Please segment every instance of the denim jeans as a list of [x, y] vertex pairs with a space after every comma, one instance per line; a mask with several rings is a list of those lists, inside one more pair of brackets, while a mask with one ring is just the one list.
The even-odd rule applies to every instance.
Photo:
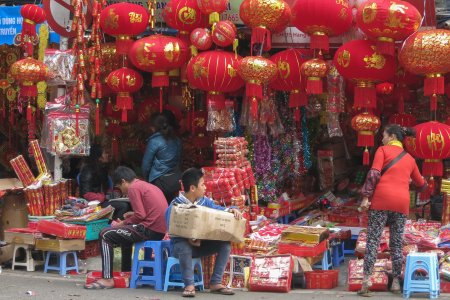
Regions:
[[180, 266], [185, 286], [194, 285], [194, 272], [192, 266], [192, 258], [196, 258], [213, 255], [217, 253], [216, 261], [210, 283], [213, 285], [222, 283], [222, 277], [230, 254], [231, 248], [230, 242], [211, 240], [202, 240], [200, 247], [191, 246], [186, 238], [175, 238], [173, 241], [173, 249], [174, 257], [178, 258], [180, 262]]

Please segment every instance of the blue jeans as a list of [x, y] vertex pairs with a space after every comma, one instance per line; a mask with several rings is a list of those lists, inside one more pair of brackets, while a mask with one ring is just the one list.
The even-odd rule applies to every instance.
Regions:
[[190, 245], [187, 239], [181, 238], [175, 238], [173, 241], [173, 249], [174, 257], [178, 258], [180, 262], [180, 266], [185, 286], [194, 285], [194, 271], [192, 267], [192, 258], [198, 258], [212, 255], [217, 253], [216, 261], [210, 283], [214, 285], [222, 283], [222, 278], [231, 250], [230, 242], [211, 240], [202, 240], [200, 247], [195, 247]]

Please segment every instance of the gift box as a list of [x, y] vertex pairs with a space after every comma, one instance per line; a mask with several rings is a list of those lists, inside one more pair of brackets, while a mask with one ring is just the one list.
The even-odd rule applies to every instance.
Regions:
[[255, 257], [254, 262], [250, 270], [249, 287], [250, 291], [279, 292], [289, 292], [291, 288], [292, 275], [293, 261], [290, 255], [282, 255], [280, 256], [267, 256]]
[[[131, 277], [131, 273], [129, 272], [113, 272], [114, 288], [128, 288], [129, 286], [129, 282]], [[91, 284], [97, 280], [102, 278], [102, 272], [100, 271], [93, 271], [86, 274], [86, 284]]]
[[[84, 241], [86, 237], [86, 226], [79, 225], [75, 225], [63, 223], [56, 220], [38, 220], [37, 230], [43, 233], [47, 234], [66, 239], [81, 239]], [[76, 249], [79, 250], [84, 250], [82, 249]]]
[[[386, 291], [388, 288], [388, 277], [386, 271], [391, 269], [391, 264], [389, 260], [385, 259], [377, 259], [375, 262], [373, 272], [370, 280], [372, 284], [369, 289], [372, 291]], [[363, 260], [350, 260], [348, 267], [348, 291], [359, 291], [362, 287], [362, 282], [364, 277], [363, 266]]]
[[71, 251], [84, 250], [85, 248], [85, 240], [79, 239], [36, 239], [36, 242], [35, 247], [37, 250], [50, 251], [58, 252]]
[[281, 241], [288, 241], [301, 242], [311, 244], [318, 244], [329, 237], [329, 230], [326, 228], [318, 228], [306, 226], [290, 226], [283, 230], [281, 237]]

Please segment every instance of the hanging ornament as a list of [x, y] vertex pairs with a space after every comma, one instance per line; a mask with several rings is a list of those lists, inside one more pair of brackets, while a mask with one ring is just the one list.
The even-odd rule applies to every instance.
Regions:
[[397, 114], [392, 114], [389, 119], [389, 123], [392, 124], [397, 124], [403, 127], [412, 127], [416, 125], [417, 123], [416, 119], [412, 114], [400, 113], [395, 113]]
[[367, 147], [371, 147], [374, 146], [374, 136], [375, 132], [380, 128], [381, 122], [379, 118], [371, 113], [366, 112], [359, 114], [352, 118], [351, 125], [354, 130], [358, 132], [358, 136], [357, 147], [365, 147], [363, 155], [363, 165], [369, 165], [369, 153]]
[[191, 32], [190, 39], [190, 40], [192, 44], [196, 49], [204, 51], [210, 49], [213, 43], [213, 42], [210, 30], [205, 28], [197, 28]]
[[236, 26], [230, 21], [226, 20], [222, 20], [214, 24], [212, 31], [212, 39], [215, 44], [220, 47], [226, 47], [231, 45], [235, 42], [236, 38], [237, 32]]
[[197, 0], [197, 3], [200, 10], [203, 14], [208, 15], [209, 15], [209, 24], [212, 25], [215, 23], [220, 21], [220, 16], [219, 14], [223, 12], [227, 9], [229, 2], [229, 0]]
[[392, 94], [394, 87], [394, 86], [392, 83], [388, 82], [384, 82], [376, 85], [376, 90], [377, 94], [385, 95], [389, 95]]
[[46, 20], [46, 15], [44, 10], [40, 6], [32, 4], [26, 4], [21, 7], [20, 12], [23, 18], [22, 27], [22, 31], [20, 34], [20, 43], [24, 48], [27, 56], [32, 58], [33, 54], [33, 44], [37, 44], [39, 39], [36, 33], [36, 25], [42, 23]]
[[303, 74], [307, 80], [306, 90], [307, 94], [323, 94], [323, 89], [322, 78], [325, 77], [328, 71], [328, 67], [326, 63], [323, 59], [316, 58], [308, 60], [301, 65], [301, 70]]
[[11, 77], [17, 82], [19, 83], [21, 96], [26, 97], [37, 97], [37, 82], [46, 80], [49, 76], [49, 72], [47, 67], [44, 63], [34, 59], [28, 56], [27, 58], [17, 61], [11, 65], [10, 72]]

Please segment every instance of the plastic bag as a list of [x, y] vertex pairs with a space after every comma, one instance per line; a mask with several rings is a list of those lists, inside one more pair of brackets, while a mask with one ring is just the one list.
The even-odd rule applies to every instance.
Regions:
[[62, 51], [54, 49], [45, 49], [44, 63], [49, 69], [51, 75], [51, 79], [47, 80], [47, 85], [58, 85], [75, 84], [75, 80], [72, 75], [72, 71], [75, 63], [76, 58], [72, 50]]
[[214, 131], [231, 132], [235, 130], [236, 126], [234, 118], [234, 102], [229, 100], [223, 101], [225, 102], [219, 101], [214, 101], [212, 100], [208, 102], [208, 114], [207, 131]]

